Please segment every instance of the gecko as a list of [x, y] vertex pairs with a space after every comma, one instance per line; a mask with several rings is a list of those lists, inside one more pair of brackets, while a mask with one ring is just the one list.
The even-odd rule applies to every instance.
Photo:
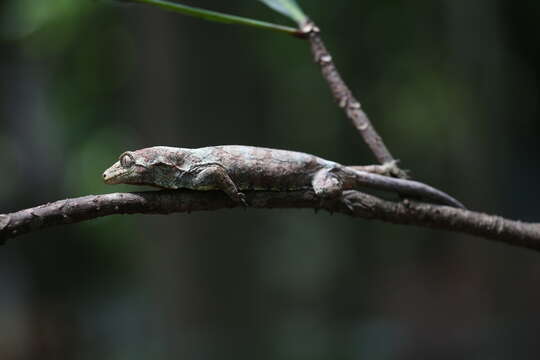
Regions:
[[164, 189], [221, 190], [236, 202], [240, 202], [247, 206], [243, 190], [286, 191], [311, 189], [322, 199], [338, 199], [344, 190], [357, 190], [368, 188], [396, 193], [404, 197], [411, 197], [449, 206], [464, 208], [461, 203], [447, 194], [428, 185], [415, 181], [396, 178], [362, 170], [370, 167], [347, 166], [302, 152], [240, 145], [225, 145], [191, 149], [163, 146], [156, 146], [122, 153], [117, 161], [103, 173], [103, 179], [106, 184], [121, 184], [148, 185]]

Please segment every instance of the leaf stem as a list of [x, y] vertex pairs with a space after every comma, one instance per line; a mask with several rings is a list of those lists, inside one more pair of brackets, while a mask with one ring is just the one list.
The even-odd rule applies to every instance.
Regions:
[[284, 33], [298, 37], [302, 37], [302, 32], [298, 29], [291, 27], [252, 19], [223, 13], [217, 12], [195, 7], [188, 6], [177, 3], [164, 0], [130, 0], [130, 1], [159, 7], [163, 9], [199, 18], [210, 21], [232, 24], [237, 24]]

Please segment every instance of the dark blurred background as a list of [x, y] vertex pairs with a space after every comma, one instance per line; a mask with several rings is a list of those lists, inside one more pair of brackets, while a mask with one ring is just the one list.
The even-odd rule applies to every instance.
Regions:
[[[69, 226], [58, 227], [20, 237], [0, 249], [0, 359], [15, 359], [536, 359], [540, 357], [540, 257], [536, 253], [464, 235], [300, 211], [225, 210], [216, 212], [157, 216], [116, 216]], [[148, 7], [87, 0], [5, 0], [0, 6], [0, 212], [9, 212], [62, 198], [135, 189], [103, 185], [100, 174], [124, 151], [155, 145], [194, 147], [223, 144], [245, 144], [305, 151], [347, 164], [373, 164], [373, 158], [350, 123], [333, 102], [304, 41], [251, 28], [209, 23]], [[416, 178], [448, 191], [471, 208], [523, 220], [540, 220], [539, 159], [540, 48], [539, 37], [540, 3], [536, 1], [454, 0], [399, 2], [389, 0], [313, 1], [299, 2], [320, 27], [342, 73], [391, 149]], [[287, 24], [287, 20], [254, 0], [194, 1], [189, 4]]]

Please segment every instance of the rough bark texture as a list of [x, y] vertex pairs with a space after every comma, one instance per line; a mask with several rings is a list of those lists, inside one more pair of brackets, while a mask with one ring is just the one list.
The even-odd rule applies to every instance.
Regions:
[[[345, 112], [347, 116], [351, 120], [378, 161], [382, 164], [396, 164], [395, 160], [381, 138], [376, 131], [365, 112], [362, 110], [360, 102], [356, 99], [342, 78], [337, 69], [330, 54], [326, 48], [320, 34], [318, 27], [312, 23], [308, 23], [304, 28], [304, 32], [308, 34], [308, 38], [310, 42], [314, 60], [320, 65], [323, 77], [327, 82], [334, 98], [339, 105]], [[406, 177], [406, 173], [400, 170], [395, 166], [395, 175], [399, 177]]]
[[[250, 208], [303, 208], [320, 209], [366, 219], [375, 219], [398, 224], [423, 226], [470, 234], [516, 246], [540, 251], [540, 224], [514, 221], [495, 216], [461, 209], [409, 201], [398, 202], [386, 201], [374, 196], [355, 191], [347, 191], [340, 201], [321, 203], [320, 199], [311, 191], [272, 192], [268, 191], [252, 191], [245, 194]], [[180, 212], [204, 211], [226, 208], [243, 207], [219, 191], [177, 191], [155, 191], [131, 193], [115, 193], [100, 195], [92, 195], [78, 198], [62, 200], [0, 216], [0, 240], [5, 240], [51, 226], [69, 224], [115, 214], [166, 214]]]

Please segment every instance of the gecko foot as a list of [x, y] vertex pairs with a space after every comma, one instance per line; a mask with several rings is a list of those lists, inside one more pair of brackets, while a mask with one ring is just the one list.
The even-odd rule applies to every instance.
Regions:
[[353, 213], [355, 212], [355, 208], [353, 204], [354, 203], [349, 197], [345, 196], [343, 196], [343, 202], [347, 208], [351, 213]]
[[241, 192], [236, 192], [233, 197], [232, 195], [231, 198], [236, 202], [241, 202], [245, 209], [246, 208], [249, 206], [245, 199], [246, 199], [246, 195], [245, 194]]
[[377, 165], [355, 166], [348, 166], [352, 169], [380, 175], [399, 178], [404, 179], [408, 179], [409, 177], [408, 170], [400, 169], [398, 165], [399, 161], [395, 159], [394, 161], [388, 162], [382, 165]]
[[359, 211], [367, 210], [369, 214], [373, 210], [366, 206], [366, 201], [364, 196], [362, 192], [355, 190], [349, 190], [343, 192], [342, 197], [342, 201], [345, 205], [353, 214]]

